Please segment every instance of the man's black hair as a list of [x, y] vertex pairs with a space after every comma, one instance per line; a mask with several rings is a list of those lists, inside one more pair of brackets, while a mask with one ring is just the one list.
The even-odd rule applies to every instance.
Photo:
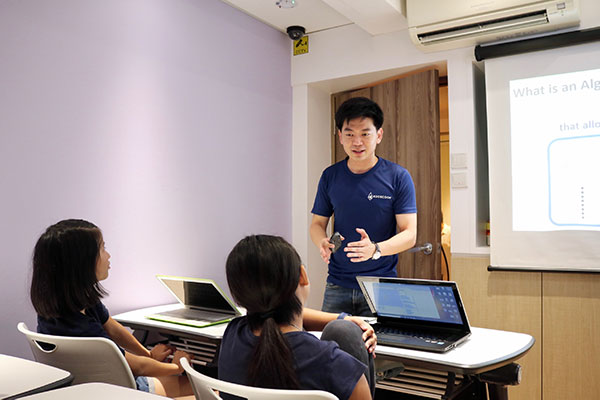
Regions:
[[344, 123], [345, 122], [358, 118], [371, 118], [376, 129], [379, 130], [383, 124], [384, 119], [382, 110], [377, 103], [365, 97], [356, 97], [347, 100], [340, 105], [335, 115], [335, 120], [336, 128], [341, 131]]

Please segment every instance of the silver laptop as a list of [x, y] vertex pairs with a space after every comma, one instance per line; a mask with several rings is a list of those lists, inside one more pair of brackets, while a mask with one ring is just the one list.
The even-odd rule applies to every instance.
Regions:
[[213, 280], [208, 279], [190, 278], [161, 275], [157, 275], [158, 279], [180, 303], [184, 305], [184, 308], [159, 313], [145, 316], [145, 318], [178, 324], [196, 327], [203, 327], [228, 322], [235, 317], [242, 315], [235, 305]]
[[377, 318], [377, 322], [373, 326], [377, 335], [378, 343], [384, 345], [436, 352], [446, 352], [468, 338], [471, 332], [467, 318], [456, 283], [448, 281], [374, 277], [357, 277], [359, 285], [373, 313]]

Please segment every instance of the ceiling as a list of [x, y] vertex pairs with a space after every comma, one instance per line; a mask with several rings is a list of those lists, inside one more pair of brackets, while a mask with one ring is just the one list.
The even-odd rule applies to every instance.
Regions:
[[351, 24], [355, 24], [370, 34], [375, 35], [383, 34], [400, 30], [407, 28], [405, 9], [406, 0], [295, 0], [296, 5], [292, 8], [279, 8], [276, 4], [276, 0], [221, 0], [226, 3], [259, 20], [285, 33], [288, 26], [297, 25], [303, 26], [308, 34]]
[[[355, 24], [368, 33], [374, 36], [407, 29], [406, 11], [406, 0], [295, 0], [296, 6], [292, 8], [279, 8], [276, 4], [276, 0], [221, 0], [228, 4], [286, 34], [288, 26], [299, 25], [304, 27], [307, 34], [313, 33], [346, 25]], [[423, 64], [399, 69], [395, 71], [383, 71], [379, 74], [368, 74], [364, 76], [354, 76], [355, 82], [351, 87], [357, 87], [374, 81], [386, 79], [392, 76], [404, 74], [412, 70], [425, 67]], [[343, 83], [339, 83], [335, 80], [327, 82], [328, 87], [324, 90], [338, 91], [348, 87], [348, 79], [342, 79]], [[446, 76], [446, 63], [441, 61], [433, 64], [440, 72], [440, 76]]]

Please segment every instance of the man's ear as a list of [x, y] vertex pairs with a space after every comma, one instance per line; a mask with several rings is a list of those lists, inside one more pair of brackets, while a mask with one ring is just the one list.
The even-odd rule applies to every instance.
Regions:
[[383, 132], [383, 128], [380, 128], [377, 132], [377, 142], [375, 143], [379, 144], [382, 140]]
[[342, 135], [341, 130], [337, 129], [336, 128], [338, 136], [338, 139], [341, 145], [342, 142]]
[[301, 265], [300, 270], [300, 274], [299, 285], [304, 286], [306, 286], [310, 284], [307, 272], [304, 266], [305, 265]]

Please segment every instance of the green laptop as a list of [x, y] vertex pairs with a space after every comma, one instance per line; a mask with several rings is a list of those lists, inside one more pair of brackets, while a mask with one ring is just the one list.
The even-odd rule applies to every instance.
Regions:
[[214, 281], [209, 279], [191, 278], [160, 275], [156, 277], [183, 306], [183, 308], [157, 313], [145, 317], [154, 320], [200, 328], [228, 322], [232, 319], [243, 314]]

